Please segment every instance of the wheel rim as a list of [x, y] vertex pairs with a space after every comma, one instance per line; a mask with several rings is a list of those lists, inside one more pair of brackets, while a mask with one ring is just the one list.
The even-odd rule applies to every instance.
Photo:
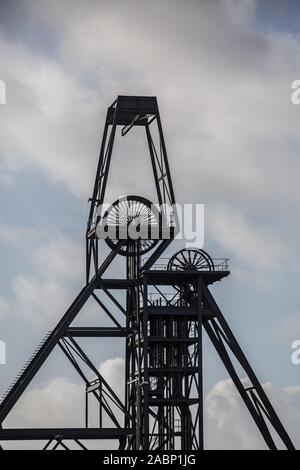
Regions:
[[167, 269], [175, 271], [212, 271], [214, 268], [214, 264], [212, 258], [204, 250], [196, 249], [183, 249], [175, 254], [169, 261]]
[[[104, 215], [105, 225], [105, 230], [109, 232], [110, 228], [116, 230], [119, 234], [121, 229], [127, 231], [128, 238], [124, 239], [124, 244], [120, 249], [119, 254], [126, 256], [133, 256], [138, 253], [142, 255], [150, 251], [158, 243], [159, 239], [152, 239], [138, 236], [138, 238], [133, 240], [129, 236], [128, 231], [130, 228], [134, 229], [136, 234], [141, 233], [148, 233], [153, 227], [158, 228], [159, 218], [158, 212], [148, 200], [139, 196], [129, 196], [119, 199], [113, 203]], [[108, 235], [105, 240], [109, 247], [113, 250], [115, 250], [120, 238], [117, 236], [111, 239]]]

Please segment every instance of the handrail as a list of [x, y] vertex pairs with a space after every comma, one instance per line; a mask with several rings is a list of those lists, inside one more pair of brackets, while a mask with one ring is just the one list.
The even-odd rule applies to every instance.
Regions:
[[2, 403], [12, 389], [15, 385], [32, 360], [36, 355], [49, 337], [52, 331], [53, 330], [49, 330], [43, 339], [38, 346], [27, 360], [26, 362], [15, 378], [14, 380], [9, 386], [1, 397], [0, 403]]
[[[208, 268], [206, 270], [204, 267], [203, 271], [216, 271], [220, 272], [225, 271], [229, 271], [229, 258], [212, 258], [213, 264], [214, 264], [214, 268], [212, 270]], [[153, 265], [150, 270], [167, 270], [168, 265], [170, 258], [162, 257], [164, 258], [159, 258], [159, 260], [155, 263]], [[150, 258], [146, 257], [144, 258], [143, 259], [143, 264]], [[182, 271], [179, 268], [178, 271]], [[177, 269], [173, 269], [171, 270], [175, 270]]]

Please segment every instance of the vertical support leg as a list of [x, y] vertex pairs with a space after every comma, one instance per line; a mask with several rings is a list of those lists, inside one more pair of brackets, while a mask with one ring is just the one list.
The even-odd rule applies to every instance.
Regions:
[[148, 288], [148, 280], [146, 275], [144, 275], [143, 282], [143, 332], [143, 342], [144, 380], [144, 391], [143, 414], [143, 421], [144, 419], [143, 427], [144, 431], [143, 442], [143, 449], [148, 451], [149, 447], [149, 384], [148, 355], [148, 315], [147, 310]]
[[[207, 333], [238, 390], [244, 402], [262, 435], [269, 449], [275, 450], [277, 447], [266, 423], [265, 416], [269, 423], [282, 441], [288, 450], [294, 450], [294, 446], [262, 387], [232, 332], [215, 301], [207, 286], [202, 283], [202, 289], [203, 297], [207, 307], [212, 313], [214, 317], [209, 319], [205, 319], [203, 325]], [[231, 350], [237, 361], [242, 367], [251, 383], [250, 387], [245, 388], [236, 371], [228, 353], [228, 349]]]
[[88, 395], [88, 391], [86, 388], [85, 397], [85, 427], [88, 428], [88, 399], [89, 399]]
[[197, 324], [198, 330], [197, 334], [198, 334], [198, 387], [198, 416], [199, 436], [198, 434], [199, 442], [199, 450], [203, 450], [204, 446], [203, 421], [203, 356], [202, 333], [202, 290], [201, 281], [199, 277], [197, 279], [197, 290], [198, 294], [197, 296], [198, 302], [197, 301], [198, 312], [198, 320]]

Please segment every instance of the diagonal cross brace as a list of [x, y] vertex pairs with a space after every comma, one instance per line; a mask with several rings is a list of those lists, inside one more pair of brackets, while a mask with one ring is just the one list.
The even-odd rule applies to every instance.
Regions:
[[121, 248], [124, 242], [119, 242], [115, 251], [112, 251], [104, 261], [97, 273], [86, 286], [84, 286], [60, 321], [46, 340], [42, 345], [35, 355], [32, 360], [22, 373], [13, 387], [9, 392], [0, 405], [0, 423], [3, 422], [21, 395], [35, 376], [39, 369], [44, 363], [51, 352], [58, 343], [59, 339], [64, 335], [68, 327], [75, 318], [95, 289], [97, 282], [106, 270]]
[[[230, 375], [250, 413], [257, 425], [269, 448], [276, 450], [276, 446], [264, 419], [263, 414], [257, 411], [257, 403], [264, 411], [266, 416], [276, 432], [288, 450], [295, 450], [294, 446], [261, 385], [243, 352], [208, 288], [203, 282], [202, 289], [203, 297], [207, 306], [214, 314], [215, 318], [203, 318], [203, 325], [208, 335], [216, 349], [223, 363]], [[253, 397], [244, 387], [233, 365], [225, 345], [225, 342], [247, 375], [256, 393], [254, 402]]]

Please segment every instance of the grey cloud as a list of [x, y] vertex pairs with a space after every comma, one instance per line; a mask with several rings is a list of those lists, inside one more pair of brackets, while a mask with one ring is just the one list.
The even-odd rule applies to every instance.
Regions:
[[[206, 395], [204, 407], [205, 429], [205, 449], [232, 449], [236, 450], [257, 449], [266, 449], [265, 444], [236, 390], [231, 380], [219, 381]], [[81, 426], [85, 417], [76, 411], [81, 407], [83, 411], [84, 388], [80, 385], [75, 384], [61, 378], [55, 378], [42, 386], [28, 392], [18, 404], [14, 414], [7, 421], [8, 426], [18, 426], [22, 425], [27, 427], [36, 426]], [[267, 382], [264, 387], [290, 434], [296, 448], [300, 448], [299, 435], [298, 431], [300, 424], [300, 387], [281, 388]], [[122, 379], [124, 371], [124, 361], [120, 357], [108, 360], [101, 364], [100, 371], [109, 383], [118, 394], [122, 391]], [[105, 444], [105, 448], [111, 448], [112, 443]], [[18, 444], [13, 445], [18, 449]]]
[[[288, 292], [291, 277], [295, 274], [299, 257], [299, 118], [300, 108], [290, 103], [290, 84], [299, 74], [300, 45], [298, 36], [287, 31], [258, 27], [255, 1], [203, 1], [181, 2], [176, 0], [161, 2], [88, 2], [77, 1], [25, 2], [35, 31], [30, 38], [30, 29], [16, 40], [6, 34], [0, 38], [2, 69], [8, 84], [8, 103], [1, 116], [1, 168], [10, 178], [27, 166], [39, 167], [52, 182], [62, 182], [77, 198], [89, 197], [98, 153], [100, 136], [106, 108], [118, 94], [156, 94], [159, 99], [177, 197], [180, 202], [204, 202], [208, 213], [206, 238], [214, 241], [215, 246], [237, 256], [238, 268], [248, 269], [246, 276], [258, 265], [263, 277], [268, 273], [282, 271], [287, 281], [280, 288]], [[136, 191], [144, 195], [147, 169], [141, 159], [132, 167], [137, 153], [144, 153], [141, 141], [136, 154], [130, 135], [112, 162], [119, 162], [120, 174], [112, 167], [112, 185], [110, 197], [128, 192], [135, 185]], [[247, 435], [240, 439], [238, 429], [231, 429], [224, 445], [244, 447]], [[36, 25], [47, 25], [55, 45], [55, 52], [47, 50], [48, 44]], [[227, 399], [228, 383], [214, 391], [220, 393], [222, 403]], [[37, 36], [43, 44], [43, 54], [32, 46]], [[52, 274], [52, 282], [57, 282], [64, 267]], [[47, 256], [40, 258], [40, 264], [36, 266], [37, 271], [47, 264]], [[31, 284], [46, 282], [33, 276]], [[251, 437], [251, 445], [260, 447], [260, 443]], [[22, 285], [27, 293], [31, 292], [24, 279]], [[268, 5], [264, 13], [272, 16]], [[272, 291], [269, 305], [272, 311]], [[247, 296], [247, 283], [243, 295]], [[135, 174], [127, 169], [135, 168]], [[33, 297], [33, 304], [39, 306]]]

